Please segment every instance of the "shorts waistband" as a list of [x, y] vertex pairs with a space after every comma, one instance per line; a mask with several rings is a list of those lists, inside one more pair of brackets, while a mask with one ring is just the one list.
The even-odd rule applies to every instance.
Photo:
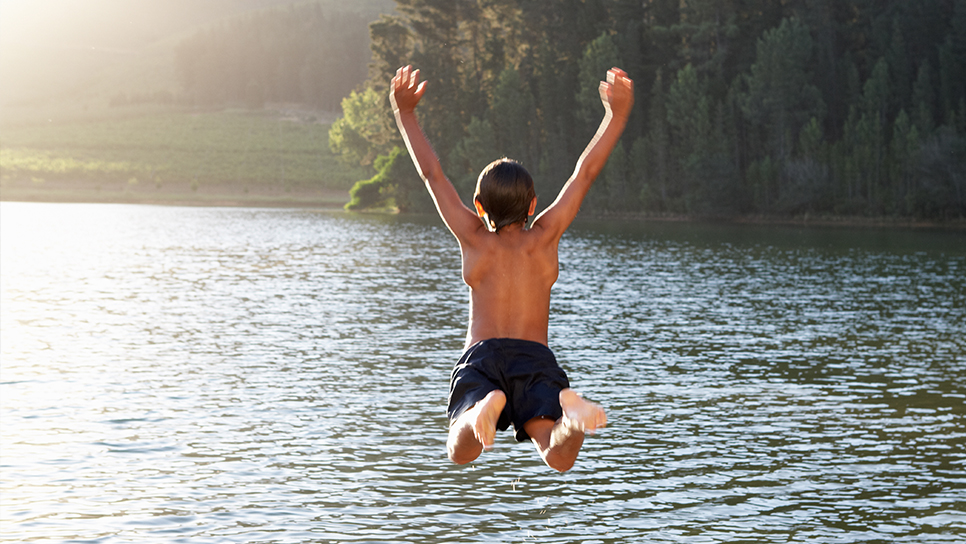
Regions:
[[517, 348], [544, 349], [552, 352], [547, 345], [539, 342], [529, 340], [513, 338], [488, 338], [477, 342], [467, 347], [464, 352], [468, 352], [485, 345], [490, 347]]

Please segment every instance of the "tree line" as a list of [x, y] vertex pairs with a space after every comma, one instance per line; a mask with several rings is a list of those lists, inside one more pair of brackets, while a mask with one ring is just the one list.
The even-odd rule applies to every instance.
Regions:
[[227, 20], [199, 31], [179, 43], [175, 50], [176, 73], [184, 93], [182, 99], [198, 104], [218, 105], [234, 103], [256, 108], [267, 102], [291, 102], [330, 111], [338, 109], [341, 100], [366, 79], [370, 55], [368, 25], [378, 14], [382, 5], [376, 0], [353, 5], [354, 10], [334, 9], [336, 2], [291, 5], [286, 8], [265, 10]]
[[828, 214], [952, 219], [966, 216], [966, 0], [852, 0], [782, 0], [396, 0], [396, 15], [385, 15], [370, 25], [372, 57], [367, 84], [342, 100], [343, 116], [330, 130], [330, 146], [349, 162], [368, 166], [380, 174], [359, 185], [354, 207], [387, 206], [416, 210], [431, 206], [413, 172], [394, 163], [407, 157], [392, 150], [401, 145], [387, 103], [388, 82], [398, 65], [413, 64], [431, 83], [417, 113], [449, 176], [468, 199], [480, 168], [500, 155], [518, 159], [533, 173], [546, 205], [566, 178], [602, 116], [596, 85], [609, 66], [621, 66], [635, 79], [636, 105], [626, 132], [584, 205], [598, 213], [633, 212], [714, 215], [783, 215]]

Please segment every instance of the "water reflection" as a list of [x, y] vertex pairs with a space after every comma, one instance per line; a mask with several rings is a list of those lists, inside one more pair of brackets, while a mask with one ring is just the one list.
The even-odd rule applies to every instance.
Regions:
[[466, 296], [454, 241], [435, 218], [374, 217], [287, 210], [209, 209], [2, 203], [0, 210], [2, 471], [0, 539], [5, 541], [376, 542], [510, 541], [583, 542], [955, 542], [965, 537], [966, 395], [966, 245], [959, 233], [635, 223], [579, 223], [561, 244], [562, 274], [554, 293], [551, 341], [577, 388], [608, 406], [611, 425], [599, 438], [589, 439], [574, 471], [560, 476], [539, 464], [532, 449], [501, 434], [496, 450], [468, 468], [451, 467], [444, 458], [446, 378], [463, 342]]

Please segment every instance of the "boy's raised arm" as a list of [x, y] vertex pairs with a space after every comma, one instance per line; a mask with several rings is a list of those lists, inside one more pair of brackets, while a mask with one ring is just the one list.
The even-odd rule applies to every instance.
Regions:
[[479, 217], [463, 204], [451, 182], [446, 177], [435, 153], [420, 126], [414, 112], [416, 106], [424, 94], [426, 82], [419, 82], [419, 70], [412, 70], [408, 65], [398, 70], [390, 85], [390, 99], [397, 124], [417, 171], [425, 183], [444, 222], [461, 243], [466, 242], [471, 234], [485, 228]]
[[578, 160], [574, 171], [569, 180], [564, 185], [555, 201], [534, 220], [533, 227], [538, 226], [560, 237], [574, 219], [586, 194], [606, 163], [610, 154], [617, 143], [624, 129], [634, 101], [633, 82], [624, 71], [618, 68], [613, 68], [607, 72], [606, 80], [600, 83], [599, 92], [605, 111], [604, 117], [596, 133]]

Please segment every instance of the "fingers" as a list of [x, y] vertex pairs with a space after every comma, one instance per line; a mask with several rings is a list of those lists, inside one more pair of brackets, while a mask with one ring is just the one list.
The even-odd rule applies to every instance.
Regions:
[[410, 64], [397, 69], [395, 76], [391, 79], [391, 86], [392, 90], [401, 89], [411, 90], [414, 94], [421, 95], [425, 89], [425, 81], [420, 82], [420, 69], [413, 70]]
[[622, 78], [627, 78], [627, 73], [621, 69], [617, 67], [612, 67], [607, 73], [607, 79], [609, 83], [614, 83], [615, 79], [619, 77]]
[[607, 71], [606, 82], [612, 86], [617, 85], [633, 88], [633, 81], [628, 76], [626, 72], [619, 68], [614, 67]]
[[403, 67], [400, 67], [396, 72], [395, 76], [391, 80], [390, 87], [393, 92], [400, 87], [401, 81], [402, 81]]
[[395, 76], [392, 78], [391, 83], [392, 89], [409, 87], [410, 74], [411, 66], [407, 65], [397, 69]]
[[612, 95], [612, 91], [613, 87], [612, 83], [601, 81], [599, 85], [599, 93], [602, 101], [609, 103]]
[[617, 115], [626, 116], [633, 104], [634, 98], [633, 82], [623, 70], [614, 66], [607, 72], [606, 81], [601, 81], [599, 89], [600, 97], [606, 108], [613, 108], [613, 112]]

